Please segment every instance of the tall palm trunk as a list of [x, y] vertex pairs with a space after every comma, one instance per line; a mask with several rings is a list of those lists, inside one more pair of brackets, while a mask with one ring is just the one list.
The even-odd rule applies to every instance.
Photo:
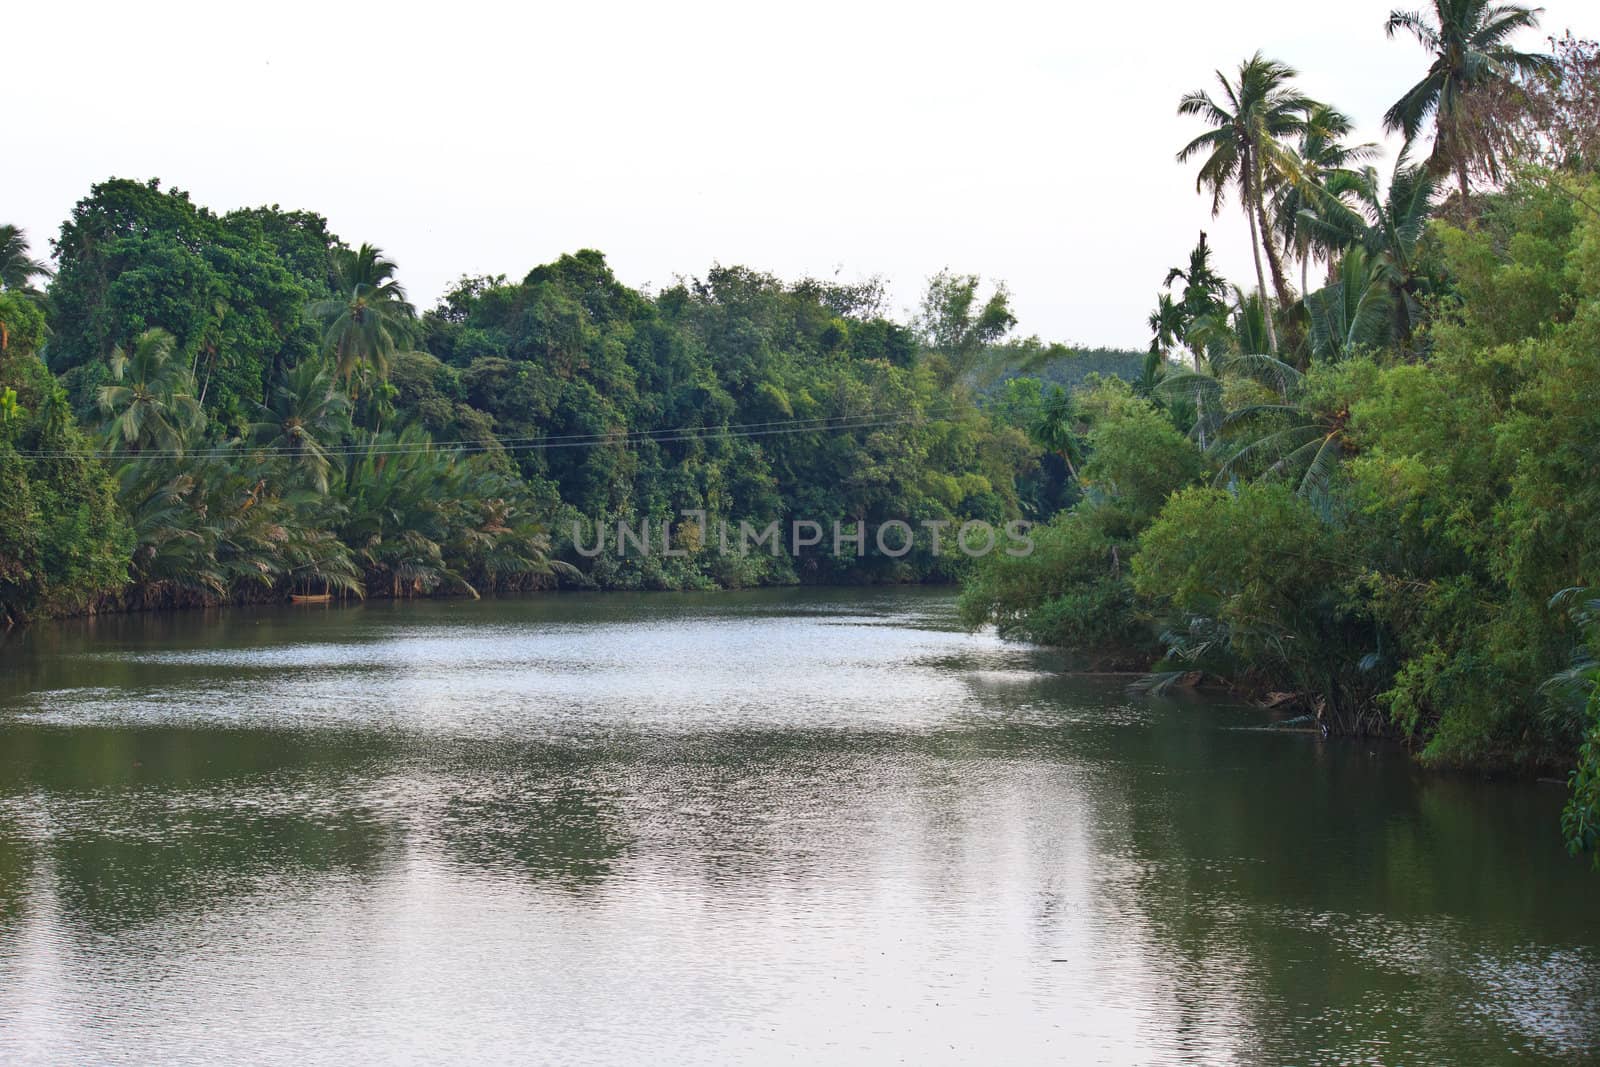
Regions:
[[1270, 354], [1275, 356], [1278, 350], [1276, 333], [1263, 269], [1257, 223], [1257, 212], [1259, 192], [1259, 184], [1256, 178], [1253, 159], [1244, 161], [1242, 171], [1246, 179], [1245, 197], [1245, 212], [1250, 223], [1252, 251], [1259, 292], [1262, 300]]
[[1273, 283], [1274, 291], [1280, 307], [1287, 308], [1293, 304], [1294, 295], [1289, 286], [1280, 255], [1273, 236], [1273, 232], [1264, 208], [1264, 198], [1258, 194], [1257, 199], [1258, 219], [1269, 270]]

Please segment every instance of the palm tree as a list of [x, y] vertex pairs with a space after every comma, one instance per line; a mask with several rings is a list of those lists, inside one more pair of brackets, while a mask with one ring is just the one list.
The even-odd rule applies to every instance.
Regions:
[[1036, 417], [1029, 429], [1029, 433], [1040, 446], [1060, 456], [1073, 480], [1079, 477], [1074, 459], [1081, 463], [1084, 457], [1084, 445], [1077, 431], [1078, 416], [1071, 393], [1057, 385], [1045, 399]]
[[[1387, 288], [1395, 338], [1407, 339], [1420, 320], [1423, 280], [1419, 246], [1431, 214], [1437, 184], [1425, 165], [1411, 165], [1403, 152], [1396, 164], [1386, 191], [1371, 166], [1333, 176], [1316, 212], [1302, 211], [1300, 221], [1314, 240], [1333, 248], [1361, 245]], [[1345, 201], [1347, 197], [1355, 201], [1354, 207]]]
[[32, 283], [33, 278], [50, 276], [51, 272], [42, 262], [29, 258], [29, 245], [24, 231], [13, 225], [0, 225], [0, 289], [17, 290], [30, 295], [38, 295]]
[[1340, 259], [1333, 280], [1323, 288], [1306, 295], [1305, 302], [1310, 321], [1311, 357], [1326, 362], [1336, 362], [1365, 348], [1376, 348], [1390, 339], [1393, 321], [1393, 297], [1384, 272], [1361, 244], [1349, 248]]
[[102, 386], [98, 394], [98, 404], [107, 417], [107, 434], [113, 447], [138, 452], [152, 447], [180, 454], [191, 436], [204, 422], [203, 412], [193, 393], [193, 379], [186, 365], [174, 358], [175, 340], [168, 331], [155, 327], [142, 333], [135, 343], [131, 355], [119, 346], [111, 353], [111, 374], [118, 384]]
[[250, 427], [256, 440], [284, 456], [291, 468], [297, 470], [320, 495], [328, 493], [331, 460], [327, 449], [349, 425], [349, 400], [336, 386], [332, 368], [323, 363], [307, 360], [290, 370], [271, 391], [268, 404], [260, 406], [261, 419]]
[[1169, 270], [1164, 281], [1165, 286], [1170, 287], [1175, 280], [1184, 280], [1183, 304], [1186, 311], [1193, 317], [1215, 309], [1218, 304], [1224, 304], [1228, 286], [1225, 279], [1214, 271], [1210, 263], [1211, 251], [1206, 233], [1201, 230], [1195, 247], [1191, 250], [1186, 267], [1175, 267]]
[[[1556, 66], [1551, 56], [1519, 52], [1504, 42], [1518, 30], [1537, 28], [1541, 10], [1516, 4], [1492, 4], [1487, 0], [1431, 0], [1431, 12], [1392, 10], [1385, 27], [1391, 40], [1401, 29], [1411, 34], [1434, 57], [1426, 75], [1391, 106], [1384, 116], [1385, 129], [1403, 133], [1408, 146], [1416, 140], [1429, 117], [1433, 118], [1435, 140], [1427, 165], [1435, 175], [1455, 170], [1464, 216], [1469, 194], [1468, 168], [1475, 155], [1483, 158], [1483, 150], [1475, 150], [1469, 114], [1469, 99], [1476, 92], [1509, 82], [1514, 75], [1532, 76], [1552, 72]], [[1496, 168], [1492, 154], [1485, 160], [1493, 172]]]
[[1233, 303], [1229, 309], [1226, 324], [1227, 349], [1211, 357], [1210, 362], [1215, 373], [1220, 373], [1222, 368], [1232, 356], [1263, 354], [1271, 343], [1269, 337], [1271, 318], [1264, 294], [1258, 293], [1247, 294], [1235, 285]]
[[341, 295], [313, 302], [308, 312], [324, 323], [324, 351], [333, 357], [337, 373], [349, 384], [357, 371], [369, 368], [382, 377], [386, 375], [388, 362], [400, 342], [410, 337], [416, 310], [408, 301], [403, 287], [395, 280], [396, 264], [384, 258], [382, 250], [366, 243], [356, 250], [338, 249], [333, 253], [332, 270], [336, 288]]
[[1175, 314], [1166, 311], [1170, 298], [1158, 302], [1158, 309], [1148, 320], [1159, 341], [1161, 335], [1157, 323], [1160, 316], [1167, 315], [1176, 323], [1175, 338], [1190, 349], [1196, 368], [1203, 357], [1210, 361], [1225, 345], [1229, 286], [1225, 280], [1213, 270], [1210, 264], [1211, 251], [1206, 233], [1202, 231], [1185, 267], [1174, 267], [1167, 273], [1163, 285], [1169, 288], [1178, 279], [1185, 283]]
[[[1170, 395], [1194, 393], [1199, 414], [1194, 432], [1202, 447], [1218, 457], [1220, 462], [1215, 484], [1223, 487], [1247, 480], [1287, 480], [1298, 494], [1320, 505], [1327, 505], [1333, 474], [1348, 448], [1348, 410], [1326, 408], [1307, 397], [1302, 372], [1280, 360], [1263, 354], [1236, 354], [1220, 360], [1221, 377], [1193, 372], [1177, 372], [1162, 385]], [[1261, 398], [1227, 410], [1227, 385], [1225, 379], [1247, 379], [1255, 383]]]
[[1147, 322], [1152, 333], [1149, 351], [1164, 361], [1168, 358], [1173, 348], [1183, 340], [1186, 320], [1184, 307], [1173, 299], [1170, 293], [1159, 293], [1157, 307], [1148, 317]]
[[[1240, 65], [1236, 82], [1231, 82], [1220, 70], [1215, 73], [1225, 96], [1221, 104], [1203, 89], [1190, 92], [1180, 99], [1178, 115], [1203, 117], [1212, 128], [1191, 141], [1176, 155], [1179, 163], [1202, 153], [1206, 156], [1197, 177], [1196, 190], [1211, 192], [1213, 216], [1219, 213], [1229, 187], [1238, 186], [1241, 205], [1249, 221], [1258, 288], [1265, 295], [1266, 283], [1262, 265], [1263, 246], [1273, 270], [1274, 283], [1280, 302], [1287, 302], [1287, 284], [1282, 277], [1265, 212], [1266, 186], [1279, 184], [1286, 172], [1285, 138], [1302, 135], [1313, 101], [1288, 85], [1297, 71], [1258, 52]], [[1267, 316], [1269, 346], [1275, 354], [1278, 341], [1270, 312]]]
[[216, 603], [250, 586], [268, 589], [285, 585], [364, 595], [359, 572], [350, 550], [317, 522], [331, 512], [325, 500], [299, 500], [269, 492], [270, 473], [235, 443], [177, 465], [131, 461], [119, 468], [119, 499], [133, 529], [135, 544], [131, 559], [135, 596], [147, 606]]
[[1332, 257], [1338, 250], [1318, 246], [1310, 232], [1299, 224], [1300, 211], [1314, 208], [1324, 194], [1328, 180], [1377, 153], [1376, 144], [1346, 145], [1343, 141], [1354, 129], [1350, 118], [1331, 106], [1319, 103], [1306, 115], [1306, 126], [1296, 147], [1285, 149], [1291, 178], [1279, 187], [1273, 199], [1273, 215], [1277, 229], [1287, 246], [1295, 249], [1301, 261], [1302, 294], [1309, 293], [1309, 261], [1316, 256]]
[[437, 447], [425, 433], [411, 426], [396, 433], [370, 434], [364, 453], [350, 456], [334, 488], [340, 519], [336, 533], [350, 547], [373, 588], [386, 583], [395, 597], [424, 594], [445, 586], [478, 596], [471, 576], [492, 587], [507, 578], [536, 579], [556, 573], [575, 573], [570, 567], [548, 558], [549, 538], [530, 517], [534, 509], [521, 480], [494, 467], [486, 458]]

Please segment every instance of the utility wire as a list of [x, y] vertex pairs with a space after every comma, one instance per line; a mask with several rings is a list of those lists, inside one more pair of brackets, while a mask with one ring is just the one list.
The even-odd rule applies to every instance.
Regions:
[[[586, 448], [613, 445], [662, 444], [880, 428], [930, 418], [941, 418], [957, 410], [957, 404], [947, 403], [921, 411], [878, 412], [702, 427], [681, 427], [652, 430], [558, 435], [532, 435], [498, 438], [492, 443], [469, 441], [392, 442], [328, 446], [317, 451], [326, 457], [351, 457], [420, 454], [437, 451], [462, 453], [540, 451], [567, 448]], [[92, 456], [133, 460], [223, 458], [243, 453], [294, 456], [309, 450], [284, 446], [250, 446], [240, 440], [226, 446], [208, 446], [189, 450], [153, 449], [128, 454], [104, 449], [18, 449], [18, 456], [35, 459]]]

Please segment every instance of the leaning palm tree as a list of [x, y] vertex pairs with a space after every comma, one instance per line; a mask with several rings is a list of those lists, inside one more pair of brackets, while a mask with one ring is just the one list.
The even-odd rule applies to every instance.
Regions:
[[1390, 107], [1383, 118], [1386, 130], [1403, 133], [1408, 146], [1416, 140], [1430, 117], [1434, 120], [1434, 145], [1427, 164], [1434, 175], [1455, 171], [1464, 214], [1469, 194], [1469, 166], [1476, 157], [1496, 171], [1494, 155], [1475, 148], [1468, 105], [1472, 95], [1488, 88], [1507, 84], [1515, 75], [1530, 76], [1551, 73], [1556, 67], [1551, 56], [1520, 52], [1505, 43], [1517, 31], [1537, 27], [1542, 10], [1515, 4], [1492, 4], [1487, 0], [1431, 0], [1431, 12], [1392, 10], [1385, 27], [1390, 39], [1402, 30], [1411, 34], [1434, 57], [1426, 75]]
[[[1213, 216], [1219, 213], [1229, 188], [1236, 185], [1249, 224], [1258, 288], [1265, 295], [1266, 282], [1262, 264], [1263, 248], [1273, 269], [1274, 285], [1281, 303], [1287, 300], [1287, 285], [1277, 258], [1265, 211], [1267, 186], [1278, 184], [1287, 173], [1284, 139], [1302, 135], [1313, 101], [1288, 85], [1296, 70], [1257, 53], [1240, 65], [1236, 82], [1216, 71], [1225, 98], [1220, 102], [1203, 90], [1191, 91], [1180, 100], [1178, 114], [1203, 118], [1212, 128], [1191, 141], [1176, 156], [1181, 163], [1197, 155], [1205, 155], [1196, 182], [1197, 190], [1211, 192]], [[1270, 312], [1267, 316], [1270, 349], [1277, 352], [1277, 339]]]
[[99, 406], [107, 418], [107, 435], [112, 448], [136, 453], [154, 449], [180, 454], [204, 421], [203, 410], [194, 395], [192, 376], [182, 360], [175, 358], [175, 338], [164, 329], [152, 328], [139, 336], [130, 354], [120, 346], [111, 353], [111, 374], [116, 383], [100, 387], [98, 395]]
[[324, 323], [324, 351], [333, 358], [337, 372], [349, 384], [358, 371], [370, 369], [381, 377], [387, 374], [388, 359], [396, 352], [398, 344], [410, 336], [415, 317], [415, 308], [408, 301], [403, 287], [395, 280], [396, 264], [384, 258], [382, 250], [366, 243], [356, 250], [337, 249], [332, 258], [333, 281], [340, 295], [313, 302], [308, 312]]
[[37, 292], [33, 285], [33, 278], [48, 277], [52, 272], [41, 262], [29, 257], [29, 245], [24, 231], [13, 225], [0, 225], [0, 289], [16, 290], [35, 296]]

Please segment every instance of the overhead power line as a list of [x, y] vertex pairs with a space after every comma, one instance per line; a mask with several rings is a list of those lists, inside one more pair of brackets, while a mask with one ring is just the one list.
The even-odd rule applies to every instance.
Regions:
[[[421, 442], [391, 441], [321, 447], [316, 451], [331, 458], [423, 454], [434, 451], [463, 453], [544, 451], [558, 449], [681, 443], [813, 433], [875, 429], [950, 415], [957, 405], [947, 403], [920, 411], [871, 412], [854, 415], [775, 420], [722, 426], [679, 427], [651, 430], [554, 435], [527, 435], [497, 438], [488, 444], [480, 441]], [[133, 460], [224, 458], [242, 454], [295, 456], [309, 450], [281, 445], [251, 445], [241, 440], [222, 446], [204, 446], [193, 449], [150, 449], [132, 453], [106, 449], [18, 449], [18, 456], [35, 459], [92, 456]]]

